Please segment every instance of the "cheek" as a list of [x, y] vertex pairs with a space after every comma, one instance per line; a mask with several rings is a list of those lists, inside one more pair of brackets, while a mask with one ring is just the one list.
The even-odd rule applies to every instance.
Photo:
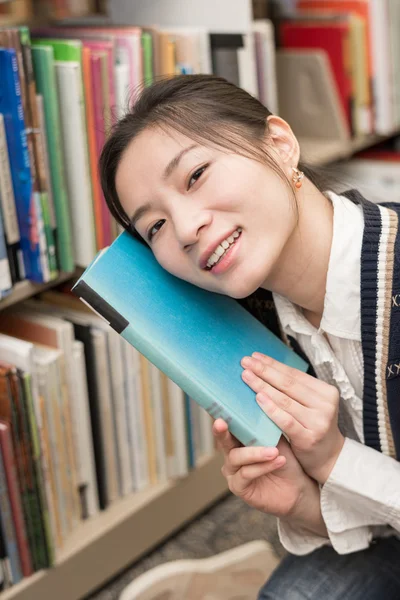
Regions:
[[154, 251], [154, 255], [157, 261], [161, 266], [164, 269], [173, 275], [178, 277], [182, 277], [186, 270], [185, 265], [186, 262], [179, 252], [172, 248], [170, 243], [167, 248], [162, 248], [161, 245], [156, 249]]

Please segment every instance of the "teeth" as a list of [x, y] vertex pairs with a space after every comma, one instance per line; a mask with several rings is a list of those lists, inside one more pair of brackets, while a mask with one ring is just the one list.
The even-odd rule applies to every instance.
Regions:
[[242, 231], [242, 228], [238, 228], [237, 230], [219, 245], [209, 259], [207, 263], [207, 267], [210, 268], [215, 265], [239, 236]]

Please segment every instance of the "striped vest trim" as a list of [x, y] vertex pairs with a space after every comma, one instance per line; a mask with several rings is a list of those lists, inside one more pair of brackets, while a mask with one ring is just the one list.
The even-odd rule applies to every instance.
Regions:
[[361, 331], [364, 371], [363, 424], [366, 445], [394, 458], [400, 459], [400, 420], [397, 407], [400, 403], [400, 395], [395, 397], [400, 381], [396, 381], [394, 385], [389, 384], [389, 380], [400, 376], [400, 366], [398, 370], [395, 361], [400, 365], [400, 340], [393, 335], [393, 317], [395, 306], [396, 289], [399, 285], [400, 250], [399, 227], [400, 205], [371, 203], [361, 196], [359, 192], [352, 190], [343, 194], [354, 202], [362, 206], [365, 224], [363, 238], [361, 259]]

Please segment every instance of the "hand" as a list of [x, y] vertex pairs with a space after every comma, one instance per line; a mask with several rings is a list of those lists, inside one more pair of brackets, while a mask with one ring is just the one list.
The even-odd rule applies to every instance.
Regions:
[[307, 474], [321, 484], [325, 483], [343, 447], [344, 438], [338, 427], [339, 392], [336, 388], [307, 374], [283, 364], [260, 353], [253, 353], [252, 357], [243, 357], [242, 364], [245, 369], [242, 374], [242, 378], [256, 393], [256, 399], [262, 409], [267, 415], [283, 432], [289, 439], [292, 450]]
[[312, 519], [314, 524], [319, 511], [320, 493], [317, 483], [307, 476], [292, 452], [286, 440], [282, 435], [277, 447], [243, 447], [231, 434], [225, 421], [218, 419], [214, 422], [213, 431], [219, 446], [223, 452], [225, 459], [222, 471], [228, 482], [229, 488], [233, 494], [243, 499], [249, 505], [259, 510], [278, 517], [306, 520], [312, 506]]

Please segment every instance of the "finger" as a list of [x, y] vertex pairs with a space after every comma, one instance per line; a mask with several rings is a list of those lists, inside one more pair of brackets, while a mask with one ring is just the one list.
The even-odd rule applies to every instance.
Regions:
[[323, 394], [326, 389], [326, 382], [322, 381], [311, 375], [300, 370], [285, 364], [261, 353], [253, 352], [252, 357], [265, 363], [269, 364], [277, 370], [293, 378], [296, 378], [300, 382], [314, 390], [319, 394]]
[[229, 486], [232, 492], [237, 495], [243, 494], [252, 482], [260, 477], [267, 475], [284, 466], [286, 462], [286, 457], [280, 456], [272, 461], [265, 463], [244, 466], [236, 472], [229, 482]]
[[[298, 380], [296, 370], [292, 370], [291, 374], [278, 370], [269, 364], [253, 358], [243, 360], [246, 367], [242, 374], [243, 379], [255, 392], [263, 391], [266, 383], [278, 390], [284, 393], [304, 406], [312, 408], [316, 406], [320, 401], [320, 397], [316, 392], [306, 385]], [[252, 372], [258, 379], [253, 378], [251, 374]]]
[[230, 451], [228, 457], [230, 465], [235, 468], [240, 468], [246, 465], [273, 460], [278, 456], [279, 452], [276, 447], [244, 447], [240, 448], [235, 448]]
[[305, 406], [300, 402], [294, 400], [289, 396], [278, 390], [271, 385], [262, 380], [250, 370], [245, 370], [242, 375], [243, 379], [257, 394], [256, 398], [258, 401], [258, 394], [265, 394], [271, 399], [281, 408], [291, 415], [304, 426], [307, 426], [313, 416], [311, 407]]
[[213, 426], [213, 432], [216, 439], [219, 447], [226, 455], [234, 448], [241, 446], [240, 442], [229, 432], [227, 423], [221, 419], [217, 419]]
[[306, 428], [290, 414], [285, 411], [281, 408], [268, 396], [264, 393], [259, 393], [256, 397], [258, 404], [267, 415], [279, 428], [283, 433], [287, 435], [290, 440], [294, 440], [296, 444], [305, 442], [310, 431]]

